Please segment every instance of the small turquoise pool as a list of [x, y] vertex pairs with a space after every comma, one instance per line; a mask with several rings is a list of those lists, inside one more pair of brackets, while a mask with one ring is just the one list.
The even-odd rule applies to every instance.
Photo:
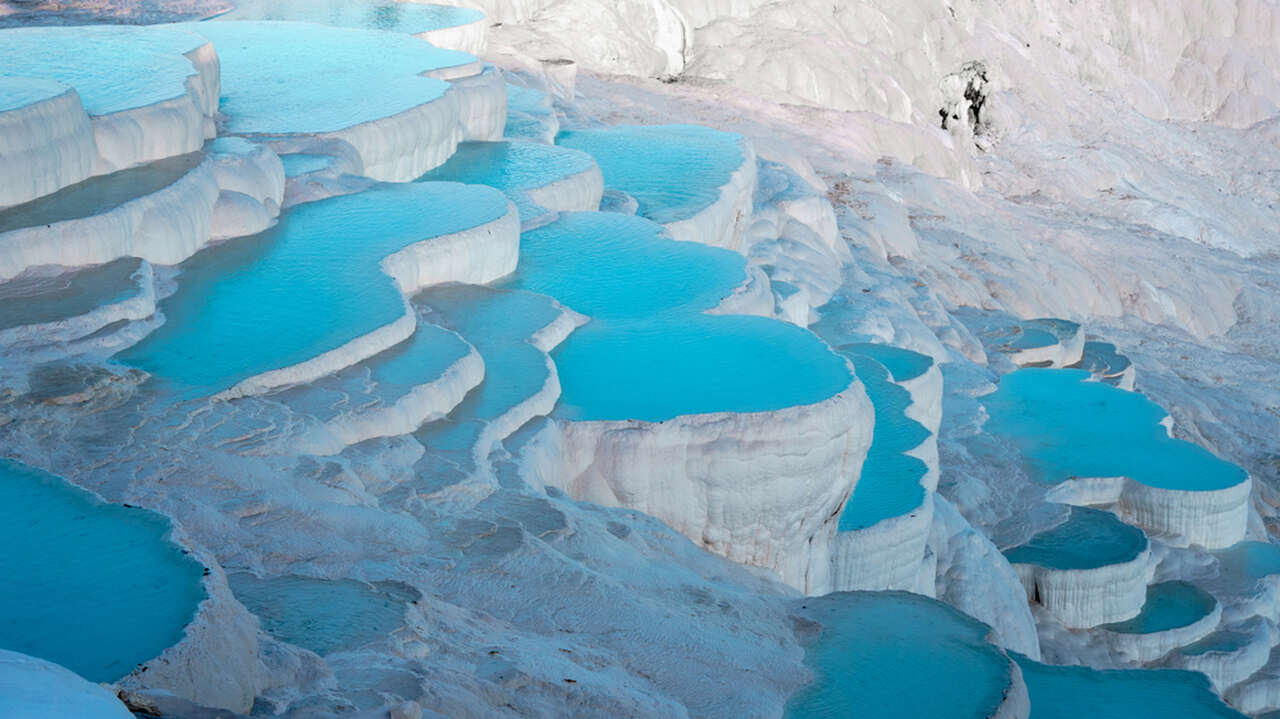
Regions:
[[1248, 633], [1226, 630], [1222, 630], [1213, 633], [1201, 640], [1179, 649], [1178, 652], [1187, 656], [1197, 656], [1212, 653], [1230, 653], [1238, 651], [1249, 645], [1253, 638]]
[[326, 580], [295, 576], [259, 578], [247, 573], [228, 574], [229, 583], [236, 598], [262, 621], [263, 629], [280, 639], [322, 655], [354, 649], [381, 638], [403, 625], [406, 605], [420, 596], [409, 586], [388, 583], [371, 585], [349, 580]]
[[1083, 507], [1071, 507], [1067, 521], [1032, 537], [1027, 543], [1003, 552], [1009, 562], [1036, 565], [1058, 569], [1091, 569], [1128, 562], [1137, 558], [1148, 546], [1147, 537], [1140, 529], [1125, 523], [1109, 512]]
[[293, 177], [330, 168], [334, 162], [334, 157], [329, 155], [301, 153], [279, 155], [287, 177]]
[[1147, 589], [1146, 600], [1141, 611], [1136, 617], [1122, 622], [1104, 625], [1103, 629], [1117, 633], [1132, 634], [1145, 634], [1166, 631], [1187, 626], [1207, 616], [1213, 611], [1216, 601], [1211, 595], [1189, 583], [1180, 581], [1169, 581], [1150, 585]]
[[1208, 679], [1202, 673], [1177, 670], [1113, 670], [1101, 671], [1085, 667], [1045, 665], [1013, 653], [1022, 671], [1031, 702], [1030, 719], [1230, 719], [1245, 719], [1244, 715], [1233, 710], [1211, 691]]
[[221, 78], [220, 112], [227, 116], [225, 131], [235, 134], [277, 134], [330, 132], [393, 115], [440, 98], [450, 86], [447, 82], [423, 76], [424, 72], [472, 63], [476, 58], [464, 53], [436, 48], [410, 35], [294, 22], [203, 22], [177, 26], [203, 35], [213, 43], [220, 62]]
[[832, 594], [804, 600], [797, 613], [823, 626], [805, 645], [805, 664], [814, 674], [814, 680], [790, 698], [783, 715], [788, 719], [846, 719], [852, 717], [887, 719], [903, 717], [938, 719], [986, 719], [998, 708], [1011, 681], [1012, 663], [1000, 650], [985, 640], [990, 628], [943, 604], [921, 596], [900, 592], [860, 592]]
[[0, 647], [58, 663], [95, 682], [113, 682], [178, 642], [204, 596], [202, 584], [203, 567], [167, 539], [171, 526], [164, 517], [146, 510], [107, 503], [51, 474], [0, 458], [0, 504], [7, 514], [0, 526], [0, 545], [9, 548], [0, 557]]
[[843, 359], [831, 352], [815, 335], [787, 323], [751, 316], [723, 316], [691, 314], [671, 317], [665, 321], [591, 323], [577, 330], [553, 355], [561, 374], [562, 394], [558, 415], [572, 420], [626, 420], [663, 421], [681, 415], [717, 412], [758, 412], [821, 402], [846, 389], [852, 379]]
[[747, 279], [744, 257], [736, 253], [695, 243], [674, 241], [664, 236], [661, 226], [643, 218], [612, 213], [564, 213], [553, 223], [522, 233], [519, 267], [505, 286], [550, 295], [569, 308], [596, 319], [644, 319], [673, 309], [697, 313], [714, 307]]
[[745, 158], [742, 136], [701, 126], [683, 125], [660, 125], [656, 126], [622, 126], [560, 132], [555, 141], [559, 145], [585, 151], [595, 159], [603, 174], [606, 188], [626, 192], [638, 201], [640, 215], [662, 224], [688, 219], [717, 201], [722, 186], [726, 185]]
[[293, 207], [275, 227], [257, 236], [235, 240], [202, 252], [184, 264], [178, 291], [161, 304], [166, 324], [117, 358], [178, 386], [190, 397], [214, 393], [262, 372], [292, 365], [329, 351], [402, 317], [405, 303], [397, 287], [379, 266], [383, 258], [409, 245], [490, 222], [506, 213], [506, 199], [494, 189], [444, 182], [381, 186], [368, 191]]
[[1216, 490], [1238, 485], [1248, 477], [1242, 468], [1220, 459], [1196, 444], [1170, 438], [1160, 422], [1167, 416], [1163, 409], [1140, 394], [1090, 380], [1090, 374], [1083, 370], [1043, 369], [1021, 369], [1002, 378], [997, 391], [981, 400], [990, 415], [985, 430], [1010, 440], [1029, 460], [1036, 478], [1054, 484], [1076, 477], [1129, 477], [1147, 486], [1180, 490]]
[[931, 433], [924, 427], [904, 414], [911, 401], [909, 392], [892, 381], [889, 371], [883, 365], [867, 356], [855, 354], [851, 357], [857, 374], [874, 406], [875, 424], [872, 443], [853, 494], [840, 517], [839, 531], [849, 531], [867, 528], [885, 519], [906, 514], [919, 508], [926, 496], [921, 481], [928, 469], [923, 460], [902, 453], [920, 445]]
[[485, 15], [477, 9], [391, 0], [236, 0], [235, 8], [213, 19], [220, 20], [268, 20], [303, 21], [335, 26], [406, 33], [411, 35], [458, 26], [482, 20]]
[[501, 190], [517, 205], [523, 223], [528, 223], [550, 213], [531, 200], [526, 192], [589, 170], [595, 165], [590, 156], [582, 152], [534, 142], [466, 142], [459, 145], [456, 152], [446, 163], [422, 176], [420, 181], [453, 181], [471, 184], [484, 184]]

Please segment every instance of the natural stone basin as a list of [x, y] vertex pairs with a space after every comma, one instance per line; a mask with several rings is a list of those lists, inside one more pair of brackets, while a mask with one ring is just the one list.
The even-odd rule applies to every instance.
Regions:
[[986, 641], [990, 628], [945, 605], [921, 596], [899, 592], [854, 592], [806, 599], [795, 612], [820, 626], [808, 628], [805, 663], [815, 675], [813, 681], [790, 698], [785, 711], [786, 719], [926, 717], [933, 719], [956, 719], [1019, 716], [1018, 709], [1025, 711], [1026, 690], [1014, 664], [1004, 652]]
[[178, 642], [205, 594], [202, 584], [203, 567], [166, 538], [172, 528], [163, 517], [142, 509], [106, 503], [52, 475], [11, 461], [0, 459], [0, 504], [9, 514], [0, 525], [0, 545], [9, 548], [0, 558], [0, 647], [55, 662], [94, 682], [113, 682]]
[[[350, 349], [352, 358], [334, 357], [333, 371], [395, 344], [394, 340], [362, 354], [348, 344], [407, 317], [404, 292], [437, 281], [473, 278], [481, 282], [506, 273], [515, 247], [505, 247], [503, 239], [482, 234], [470, 239], [458, 235], [506, 217], [509, 204], [499, 192], [488, 188], [445, 183], [425, 183], [385, 187], [295, 207], [273, 228], [257, 236], [232, 241], [199, 254], [184, 265], [177, 292], [160, 305], [167, 321], [159, 330], [117, 357], [171, 383], [188, 396], [216, 393], [263, 372], [292, 367], [329, 352]], [[394, 278], [387, 275], [384, 258], [421, 243], [423, 256], [411, 255]], [[437, 238], [442, 244], [438, 258], [430, 254]], [[411, 315], [402, 338], [407, 337], [413, 326]]]
[[1102, 671], [1076, 666], [1053, 666], [1036, 662], [1015, 654], [1031, 701], [1030, 719], [1164, 719], [1172, 716], [1181, 719], [1243, 719], [1243, 715], [1230, 708], [1210, 690], [1208, 679], [1198, 672], [1170, 670], [1116, 670]]
[[1033, 564], [1056, 569], [1073, 570], [1091, 569], [1133, 561], [1148, 549], [1148, 540], [1141, 530], [1125, 523], [1109, 512], [1082, 507], [1072, 507], [1067, 521], [1036, 535], [1026, 543], [1003, 552], [1012, 564]]

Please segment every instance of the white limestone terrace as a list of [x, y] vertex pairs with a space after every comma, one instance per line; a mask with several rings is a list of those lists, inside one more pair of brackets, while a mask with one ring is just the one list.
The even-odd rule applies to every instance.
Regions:
[[[222, 85], [222, 132], [265, 140], [307, 137], [338, 140], [351, 146], [362, 163], [358, 173], [380, 181], [408, 181], [443, 163], [464, 139], [488, 139], [504, 125], [506, 95], [499, 76], [485, 72], [474, 55], [436, 48], [416, 38], [399, 33], [292, 22], [243, 22], [190, 23], [181, 27], [206, 36], [219, 51]], [[481, 77], [457, 86], [446, 80]], [[326, 83], [314, 83], [315, 76], [329, 78]]]
[[[835, 591], [899, 589], [934, 595], [933, 567], [929, 562], [927, 546], [932, 528], [934, 501], [940, 470], [937, 450], [936, 419], [932, 431], [910, 414], [928, 420], [930, 415], [940, 417], [942, 377], [936, 364], [926, 356], [890, 346], [867, 343], [851, 343], [837, 349], [851, 360], [875, 408], [875, 434], [854, 491], [842, 511], [832, 549], [832, 586]], [[907, 384], [933, 389], [931, 393], [909, 391]]]
[[116, 322], [142, 320], [154, 314], [156, 301], [155, 275], [150, 263], [134, 258], [124, 258], [105, 264], [81, 270], [65, 271], [61, 268], [45, 268], [27, 273], [0, 285], [0, 352], [9, 355], [55, 344], [73, 342]]
[[396, 32], [416, 36], [437, 47], [459, 51], [478, 56], [484, 53], [487, 25], [484, 12], [473, 8], [389, 0], [238, 0], [233, 8], [214, 17], [218, 21], [268, 20], [279, 21], [302, 21], [336, 26]]
[[156, 264], [178, 264], [211, 242], [261, 231], [273, 222], [283, 198], [284, 174], [278, 159], [270, 149], [235, 138], [222, 138], [209, 143], [204, 150], [85, 180], [39, 199], [0, 211], [0, 279], [10, 279], [29, 269], [45, 265], [80, 266], [106, 263], [124, 257], [137, 257]]
[[[406, 185], [384, 185], [367, 191], [294, 207], [273, 231], [198, 255], [183, 271], [177, 292], [160, 306], [169, 319], [158, 331], [117, 357], [172, 383], [182, 395], [236, 398], [322, 378], [396, 346], [414, 334], [418, 319], [407, 298], [425, 287], [446, 282], [491, 282], [514, 270], [518, 252], [518, 217], [515, 207], [495, 189], [451, 183], [419, 183]], [[332, 321], [320, 327], [308, 321], [319, 307], [326, 307]], [[226, 266], [240, 266], [240, 271], [227, 276]]]
[[1146, 591], [1155, 569], [1148, 540], [1141, 530], [1123, 523], [1109, 512], [1074, 506], [1067, 514], [1063, 522], [1036, 535], [1023, 545], [1006, 550], [1005, 555], [1022, 581], [1029, 601], [1039, 605], [1057, 621], [1069, 628], [1087, 628], [1132, 618], [1140, 612], [1146, 599]]
[[1274, 625], [1259, 617], [1232, 628], [1221, 628], [1198, 641], [1181, 647], [1168, 655], [1161, 663], [1166, 666], [1202, 672], [1209, 678], [1216, 692], [1223, 696], [1260, 670], [1268, 663], [1275, 640]]
[[[172, 27], [159, 28], [90, 26], [0, 29], [0, 66], [8, 77], [0, 85], [0, 128], [4, 129], [0, 207], [29, 201], [94, 175], [105, 174], [197, 150], [215, 134], [214, 116], [218, 109], [219, 85], [218, 60], [211, 45], [199, 35]], [[64, 86], [63, 92], [55, 93], [55, 82]], [[37, 92], [30, 82], [42, 81]]]
[[1126, 621], [1104, 625], [1093, 636], [1116, 655], [1128, 661], [1143, 664], [1160, 659], [1175, 649], [1193, 644], [1207, 637], [1219, 627], [1223, 607], [1213, 596], [1191, 583], [1176, 580], [1152, 584], [1147, 589], [1145, 602], [1140, 612]]

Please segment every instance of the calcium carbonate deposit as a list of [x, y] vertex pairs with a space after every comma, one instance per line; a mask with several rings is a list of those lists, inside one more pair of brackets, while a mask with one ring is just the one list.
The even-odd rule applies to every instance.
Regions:
[[905, 3], [880, 0], [234, 0], [0, 1], [0, 513], [0, 716], [18, 719], [564, 717], [1031, 719], [1280, 717], [1280, 46], [1278, 0]]

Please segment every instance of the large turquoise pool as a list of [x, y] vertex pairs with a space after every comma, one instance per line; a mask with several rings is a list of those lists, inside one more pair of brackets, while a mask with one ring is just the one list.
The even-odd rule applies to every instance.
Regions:
[[167, 539], [171, 524], [160, 515], [141, 509], [106, 503], [52, 475], [11, 461], [0, 459], [0, 504], [7, 514], [0, 526], [0, 545], [8, 549], [0, 557], [0, 647], [53, 661], [96, 683], [117, 680], [179, 641], [204, 595], [202, 583], [203, 568]]
[[820, 402], [844, 390], [852, 379], [843, 358], [832, 353], [816, 336], [793, 325], [761, 317], [689, 314], [658, 321], [591, 323], [577, 330], [553, 355], [561, 374], [562, 394], [558, 415], [572, 420], [626, 420], [663, 421], [681, 415], [720, 412], [757, 412]]
[[688, 219], [717, 201], [722, 188], [746, 158], [742, 136], [701, 126], [683, 125], [660, 125], [655, 126], [619, 126], [561, 132], [556, 139], [556, 144], [585, 151], [595, 159], [603, 174], [606, 188], [626, 192], [638, 201], [640, 214], [662, 224]]
[[1028, 458], [1038, 479], [1053, 484], [1075, 477], [1128, 477], [1148, 486], [1181, 490], [1215, 490], [1238, 485], [1248, 477], [1242, 468], [1218, 458], [1198, 445], [1170, 438], [1161, 422], [1167, 416], [1163, 409], [1140, 394], [1090, 380], [1087, 370], [1023, 369], [1002, 377], [998, 391], [982, 399], [990, 417], [984, 429], [1009, 440]]
[[204, 22], [180, 25], [209, 39], [218, 53], [221, 71], [220, 111], [226, 116], [226, 131], [236, 134], [317, 133], [335, 131], [402, 112], [440, 98], [449, 87], [449, 83], [421, 75], [425, 72], [475, 62], [475, 57], [455, 51], [438, 49], [410, 35], [291, 22]]
[[178, 291], [161, 304], [166, 324], [139, 344], [121, 353], [118, 358], [179, 386], [192, 395], [215, 393], [253, 375], [305, 361], [398, 319], [404, 314], [404, 298], [379, 265], [383, 258], [409, 245], [490, 222], [506, 213], [506, 197], [490, 188], [444, 182], [381, 186], [365, 192], [296, 206], [273, 228], [257, 236], [235, 240], [200, 253], [183, 265]]
[[790, 698], [784, 714], [787, 719], [846, 719], [852, 717], [871, 719], [922, 718], [935, 719], [986, 719], [999, 707], [1011, 682], [1011, 659], [985, 640], [990, 628], [943, 604], [921, 596], [900, 592], [858, 592], [833, 594], [804, 600], [798, 614], [823, 626], [805, 647], [805, 663], [815, 675], [813, 681]]

